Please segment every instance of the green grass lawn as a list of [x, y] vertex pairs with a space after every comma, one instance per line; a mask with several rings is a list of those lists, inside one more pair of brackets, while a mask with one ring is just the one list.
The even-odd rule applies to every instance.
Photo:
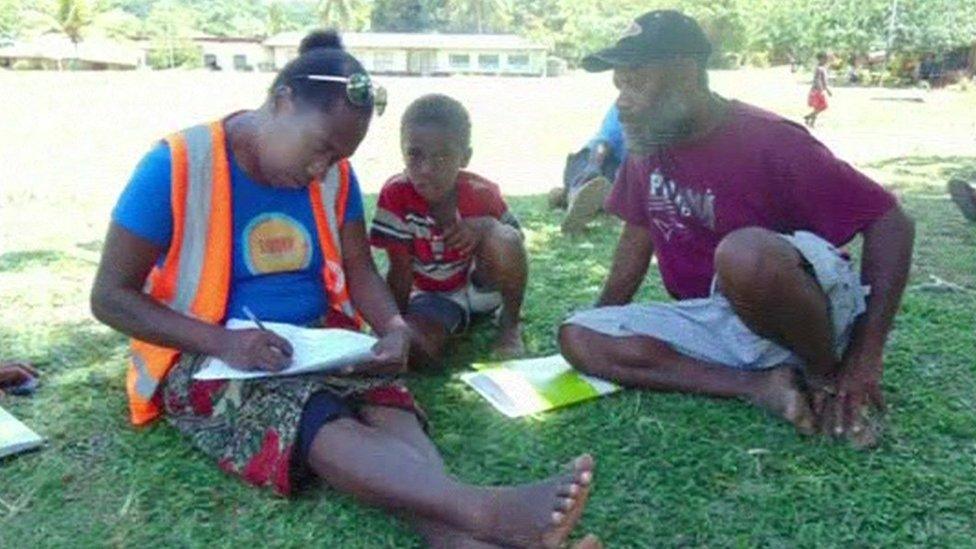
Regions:
[[[801, 439], [787, 426], [740, 402], [630, 391], [577, 407], [521, 421], [506, 420], [461, 383], [455, 374], [473, 359], [484, 357], [492, 335], [484, 329], [459, 342], [449, 373], [414, 378], [410, 384], [432, 418], [434, 437], [454, 474], [476, 483], [514, 483], [549, 475], [576, 454], [587, 450], [597, 457], [596, 487], [578, 533], [596, 532], [612, 547], [689, 546], [975, 546], [976, 534], [976, 226], [966, 224], [942, 192], [946, 176], [957, 171], [976, 173], [976, 158], [913, 158], [890, 160], [865, 167], [895, 189], [919, 224], [913, 278], [888, 348], [885, 386], [890, 406], [889, 427], [878, 450], [863, 453], [822, 439]], [[247, 487], [222, 473], [163, 423], [138, 432], [128, 426], [123, 384], [125, 339], [92, 321], [87, 314], [87, 294], [94, 267], [89, 258], [96, 244], [0, 253], [0, 354], [32, 360], [45, 372], [44, 385], [33, 399], [4, 398], [1, 403], [51, 440], [45, 450], [0, 462], [0, 547], [97, 546], [223, 546], [414, 547], [420, 541], [400, 523], [330, 491], [312, 490], [290, 502]], [[569, 239], [558, 232], [558, 214], [546, 210], [543, 196], [513, 198], [512, 205], [527, 226], [532, 264], [526, 312], [528, 345], [533, 354], [553, 353], [555, 326], [570, 311], [593, 302], [605, 278], [620, 224], [605, 218], [584, 236]], [[966, 288], [945, 293], [918, 287], [934, 276]], [[640, 299], [664, 298], [656, 272], [641, 291]]]

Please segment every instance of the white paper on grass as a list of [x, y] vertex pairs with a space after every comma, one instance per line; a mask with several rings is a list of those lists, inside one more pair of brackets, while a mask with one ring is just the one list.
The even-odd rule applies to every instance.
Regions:
[[44, 439], [0, 406], [0, 458], [17, 453], [33, 449], [41, 446]]
[[[289, 341], [293, 347], [292, 364], [286, 369], [279, 372], [255, 371], [243, 371], [233, 368], [222, 360], [215, 357], [209, 357], [205, 366], [192, 377], [198, 380], [235, 379], [253, 379], [266, 377], [287, 376], [335, 370], [369, 360], [372, 356], [371, 350], [377, 341], [375, 337], [359, 332], [340, 329], [329, 329], [307, 328], [282, 323], [262, 322], [266, 328]], [[246, 320], [232, 319], [227, 322], [226, 327], [234, 330], [258, 328], [255, 323]]]

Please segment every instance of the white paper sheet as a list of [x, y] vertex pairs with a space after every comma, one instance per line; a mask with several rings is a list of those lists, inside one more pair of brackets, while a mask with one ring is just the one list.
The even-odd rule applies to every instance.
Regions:
[[[286, 339], [293, 345], [292, 365], [280, 372], [255, 371], [243, 371], [233, 368], [219, 358], [209, 357], [206, 366], [193, 376], [197, 380], [232, 379], [251, 379], [267, 377], [295, 375], [333, 370], [365, 361], [372, 357], [371, 349], [378, 340], [374, 337], [363, 333], [340, 329], [314, 329], [279, 323], [263, 322], [265, 327]], [[258, 327], [252, 321], [232, 319], [225, 325], [229, 329], [253, 329]]]
[[44, 439], [4, 409], [0, 406], [0, 458], [17, 453], [33, 449], [42, 445]]

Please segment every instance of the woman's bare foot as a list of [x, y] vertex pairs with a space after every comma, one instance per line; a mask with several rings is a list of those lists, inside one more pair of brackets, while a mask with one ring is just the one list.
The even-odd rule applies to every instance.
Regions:
[[592, 485], [594, 461], [590, 455], [584, 455], [575, 459], [570, 466], [570, 472], [539, 483], [510, 488], [499, 489], [495, 492], [484, 530], [476, 537], [509, 547], [555, 549], [563, 546], [581, 516]]
[[783, 419], [793, 424], [797, 431], [804, 435], [811, 435], [816, 433], [816, 418], [810, 406], [807, 395], [800, 387], [797, 372], [790, 366], [781, 366], [766, 372], [766, 377], [763, 383], [758, 387], [750, 399], [754, 404]]
[[494, 345], [492, 351], [498, 358], [505, 359], [509, 359], [521, 357], [525, 354], [525, 348], [522, 336], [522, 328], [521, 323], [516, 322], [513, 324], [505, 325], [504, 323], [500, 324]]

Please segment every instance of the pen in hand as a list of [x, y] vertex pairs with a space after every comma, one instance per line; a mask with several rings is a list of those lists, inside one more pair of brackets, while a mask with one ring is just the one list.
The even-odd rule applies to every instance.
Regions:
[[[244, 313], [251, 321], [255, 323], [260, 330], [266, 332], [270, 333], [274, 333], [273, 331], [267, 328], [253, 312], [248, 306], [243, 306], [242, 309]], [[289, 356], [289, 353], [282, 349], [277, 346], [272, 345], [271, 348], [285, 356]]]

